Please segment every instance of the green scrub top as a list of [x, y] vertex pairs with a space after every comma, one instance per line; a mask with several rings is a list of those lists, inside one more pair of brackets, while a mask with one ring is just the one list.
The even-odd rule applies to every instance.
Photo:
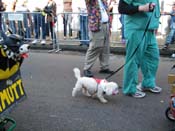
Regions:
[[130, 15], [125, 15], [124, 19], [125, 25], [125, 31], [133, 29], [144, 30], [146, 29], [146, 26], [151, 16], [151, 20], [149, 25], [148, 30], [153, 30], [158, 28], [159, 24], [160, 13], [159, 0], [124, 0], [127, 4], [131, 4], [135, 6], [144, 5], [144, 4], [152, 2], [152, 3], [156, 3], [156, 5], [153, 12], [140, 12]]

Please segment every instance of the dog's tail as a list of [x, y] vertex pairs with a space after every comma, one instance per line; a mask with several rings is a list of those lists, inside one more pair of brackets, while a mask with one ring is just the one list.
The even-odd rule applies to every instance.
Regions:
[[75, 68], [73, 69], [75, 77], [78, 79], [81, 77], [81, 74], [79, 69], [77, 68]]

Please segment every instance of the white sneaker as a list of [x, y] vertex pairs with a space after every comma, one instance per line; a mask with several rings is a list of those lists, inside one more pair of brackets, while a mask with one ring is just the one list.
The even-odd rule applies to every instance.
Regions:
[[141, 91], [137, 90], [134, 94], [131, 94], [132, 97], [137, 98], [142, 98], [146, 96], [146, 93], [145, 93]]
[[143, 89], [141, 83], [139, 83], [136, 87], [139, 91], [143, 91]]
[[41, 44], [46, 44], [46, 42], [47, 41], [43, 40], [42, 39]]
[[157, 86], [156, 86], [153, 88], [144, 88], [141, 86], [141, 82], [139, 85], [138, 84], [136, 88], [140, 91], [149, 91], [153, 93], [160, 93], [162, 90], [162, 88], [161, 88]]
[[173, 58], [175, 58], [175, 53], [174, 53], [170, 56]]
[[36, 39], [32, 41], [32, 44], [35, 44], [39, 42], [40, 41]]

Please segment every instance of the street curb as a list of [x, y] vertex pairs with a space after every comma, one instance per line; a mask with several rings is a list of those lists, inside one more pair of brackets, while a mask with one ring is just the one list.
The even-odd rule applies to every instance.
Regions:
[[[89, 48], [85, 45], [82, 46], [78, 45], [72, 45], [60, 44], [59, 47], [62, 51], [72, 51], [87, 52], [85, 51]], [[49, 44], [43, 45], [39, 44], [33, 45], [31, 43], [31, 49], [36, 50], [51, 50], [53, 49], [53, 45], [47, 45]], [[115, 47], [111, 47], [110, 50], [111, 48], [111, 53], [125, 55], [126, 51], [125, 53], [125, 47], [123, 46], [119, 46]], [[165, 50], [161, 50], [161, 46], [159, 47], [160, 55], [163, 56], [171, 56], [175, 51], [172, 49]]]

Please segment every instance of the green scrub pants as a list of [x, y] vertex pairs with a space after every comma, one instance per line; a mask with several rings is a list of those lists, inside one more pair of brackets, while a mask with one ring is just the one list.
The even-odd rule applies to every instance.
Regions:
[[[142, 77], [142, 87], [153, 88], [154, 88], [156, 84], [155, 83], [156, 72], [157, 72], [159, 61], [159, 51], [155, 34], [153, 31], [147, 31], [145, 34], [144, 38], [143, 39], [144, 30], [130, 30], [125, 33], [127, 41], [126, 50], [126, 55], [125, 62], [126, 64], [124, 68], [124, 74], [123, 89], [123, 93], [126, 94], [134, 94], [136, 91], [136, 87], [138, 83], [138, 75], [139, 69], [141, 69]], [[139, 47], [133, 57], [132, 55], [135, 49], [137, 48], [138, 44], [140, 44]]]

